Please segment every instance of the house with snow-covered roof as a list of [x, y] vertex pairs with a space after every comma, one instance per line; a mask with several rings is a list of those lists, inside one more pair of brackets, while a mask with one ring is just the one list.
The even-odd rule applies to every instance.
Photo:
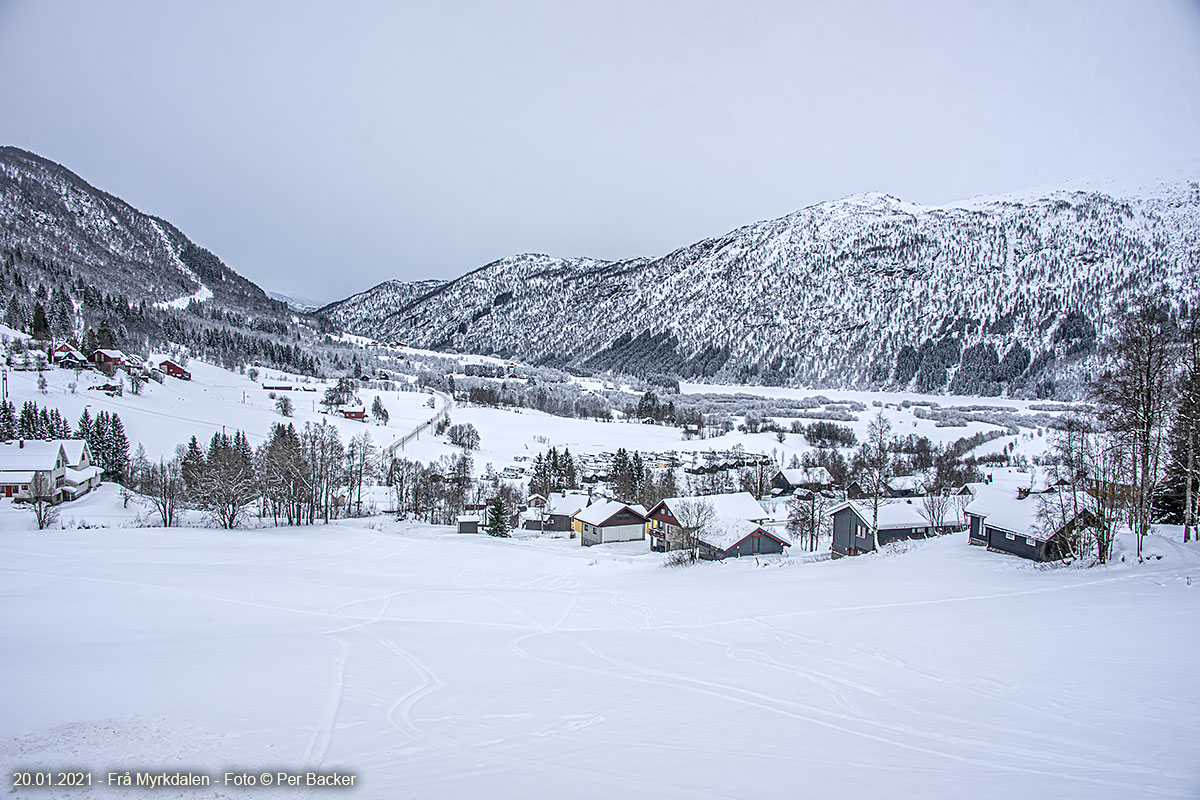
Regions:
[[576, 492], [567, 493], [551, 492], [539, 506], [531, 506], [523, 515], [522, 527], [529, 530], [535, 530], [559, 532], [567, 532], [572, 530], [572, 519], [578, 512], [592, 503], [607, 498]]
[[127, 362], [127, 357], [122, 351], [113, 349], [105, 349], [101, 348], [93, 352], [90, 357], [90, 361], [102, 370], [107, 370], [110, 374], [117, 369], [125, 366]]
[[857, 555], [874, 551], [881, 546], [895, 541], [940, 535], [952, 532], [958, 529], [956, 522], [950, 519], [943, 520], [941, 525], [934, 525], [926, 516], [926, 512], [919, 500], [901, 499], [879, 502], [877, 521], [872, 503], [852, 500], [846, 501], [834, 507], [830, 512], [833, 522], [832, 554], [834, 558]]
[[708, 508], [706, 522], [698, 533], [700, 556], [711, 561], [744, 555], [778, 553], [790, 544], [784, 535], [770, 526], [771, 516], [747, 491], [696, 497], [679, 497], [663, 499], [649, 511], [650, 548], [657, 552], [669, 552], [686, 546], [685, 525], [690, 524], [689, 515], [694, 513], [688, 506]]
[[1055, 491], [1036, 493], [1014, 492], [1009, 489], [989, 486], [977, 489], [974, 499], [966, 508], [970, 544], [986, 546], [991, 551], [1002, 552], [1037, 561], [1053, 561], [1066, 557], [1071, 551], [1068, 540], [1076, 531], [1093, 523], [1095, 519], [1090, 510], [1084, 509], [1076, 516], [1073, 512], [1064, 515], [1058, 512], [1069, 504], [1055, 502], [1060, 498]]
[[832, 487], [834, 482], [832, 476], [825, 467], [819, 467], [781, 469], [776, 472], [771, 481], [772, 488], [782, 495], [791, 494], [797, 490], [814, 491], [820, 491]]
[[582, 546], [614, 542], [639, 541], [645, 538], [647, 522], [647, 512], [643, 506], [635, 504], [627, 504], [616, 501], [594, 502], [580, 510], [572, 518], [572, 528], [580, 536]]
[[66, 368], [81, 368], [90, 366], [87, 356], [79, 350], [68, 343], [65, 342], [58, 345], [50, 354], [51, 362], [59, 366]]
[[34, 481], [39, 476], [43, 476], [49, 491], [50, 502], [56, 504], [62, 500], [67, 460], [61, 441], [20, 440], [0, 444], [0, 495], [20, 501], [31, 499], [34, 491]]

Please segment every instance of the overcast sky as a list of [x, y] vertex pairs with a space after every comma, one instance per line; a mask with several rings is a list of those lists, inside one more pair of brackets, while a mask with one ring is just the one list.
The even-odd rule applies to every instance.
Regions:
[[1153, 0], [1118, 2], [662, 2], [322, 3], [0, 0], [0, 140], [56, 160], [99, 187], [167, 220], [265, 288], [327, 301], [387, 279], [451, 278], [501, 256], [529, 251], [610, 258], [658, 254], [748, 223], [861, 191], [883, 191], [914, 202], [941, 203], [1089, 175], [1153, 172], [1200, 155], [1200, 3]]

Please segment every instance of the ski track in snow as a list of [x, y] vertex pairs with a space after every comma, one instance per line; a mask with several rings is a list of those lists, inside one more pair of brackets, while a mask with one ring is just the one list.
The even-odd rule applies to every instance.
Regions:
[[[1118, 598], [1147, 607], [1121, 616], [1121, 624], [1169, 625], [1186, 631], [1200, 616], [1193, 604], [1162, 609], [1163, 591], [1186, 592], [1179, 562], [1160, 562], [1115, 571], [1034, 571], [955, 541], [936, 541], [893, 558], [816, 564], [789, 570], [756, 570], [737, 563], [680, 570], [646, 569], [655, 562], [563, 548], [561, 542], [500, 542], [478, 537], [403, 535], [337, 526], [273, 531], [274, 554], [227, 535], [183, 530], [127, 533], [158, 579], [145, 580], [139, 566], [123, 567], [119, 531], [47, 538], [15, 533], [3, 542], [5, 583], [44, 586], [103, 605], [113, 590], [143, 606], [200, 607], [239, 620], [238, 607], [283, 615], [250, 619], [290, 638], [317, 637], [279, 678], [300, 681], [307, 691], [295, 742], [297, 766], [355, 765], [377, 781], [367, 794], [461, 797], [488, 787], [530, 791], [576, 787], [581, 797], [735, 798], [771, 791], [754, 783], [755, 771], [717, 781], [672, 766], [719, 758], [753, 762], [762, 754], [753, 741], [736, 736], [715, 745], [668, 721], [699, 710], [722, 729], [804, 732], [788, 755], [799, 775], [831, 770], [827, 753], [810, 745], [831, 738], [884, 754], [883, 782], [869, 785], [908, 797], [924, 781], [950, 785], [961, 775], [1007, 787], [1054, 787], [1066, 796], [1173, 797], [1196, 777], [1194, 767], [1149, 756], [1126, 757], [1124, 739], [1085, 739], [1100, 718], [1120, 724], [1121, 708], [1093, 709], [1081, 720], [1076, 696], [1023, 693], [1023, 676], [980, 675], [903, 648], [904, 640], [855, 635], [859, 625], [891, 625], [920, 613], [967, 620], [976, 608], [1008, 607], [1029, 597], [1050, 608], [1062, 598]], [[809, 595], [819, 605], [738, 613], [742, 605], [710, 602], [726, 583], [747, 598], [750, 577], [766, 592], [818, 582], [870, 580], [861, 570], [902, 580], [902, 599], [868, 591], [859, 603], [837, 602], [838, 595]], [[946, 554], [950, 564], [981, 564], [980, 580], [913, 588], [907, 572]], [[531, 680], [529, 696], [476, 695], [478, 670], [493, 670], [509, 689]], [[996, 712], [967, 725], [954, 699], [970, 697], [972, 713]], [[1052, 616], [1040, 621], [1049, 638], [1075, 624]], [[538, 693], [571, 690], [567, 704], [538, 702]], [[15, 664], [4, 672], [10, 685], [29, 679]], [[207, 543], [211, 550], [176, 549], [175, 539]], [[832, 784], [817, 796], [846, 796], [849, 788]], [[240, 734], [255, 739], [272, 736], [270, 717], [263, 732]], [[644, 755], [629, 770], [619, 767], [635, 752]], [[632, 708], [644, 722], [628, 728]], [[71, 556], [71, 541], [88, 552]]]

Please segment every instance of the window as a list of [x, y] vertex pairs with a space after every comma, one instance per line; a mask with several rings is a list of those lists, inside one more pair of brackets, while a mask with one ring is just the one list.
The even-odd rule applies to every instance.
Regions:
[[1015, 541], [1015, 534], [1011, 533], [1006, 533], [1005, 535], [1007, 540], [1011, 541]]
[[1026, 537], [1026, 544], [1031, 547], [1036, 546], [1036, 540], [1030, 537]]

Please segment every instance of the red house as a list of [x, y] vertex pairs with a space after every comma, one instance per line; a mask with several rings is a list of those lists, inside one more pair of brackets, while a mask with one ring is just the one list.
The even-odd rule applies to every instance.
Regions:
[[90, 360], [80, 351], [69, 344], [64, 342], [56, 347], [51, 353], [51, 362], [57, 364], [68, 367], [79, 366], [86, 366]]
[[158, 364], [158, 368], [169, 376], [187, 381], [191, 381], [191, 373], [171, 360], [167, 359], [163, 359]]
[[90, 360], [97, 366], [102, 368], [107, 367], [112, 370], [125, 366], [126, 358], [123, 352], [118, 350], [98, 349], [91, 355]]
[[357, 408], [351, 407], [338, 408], [337, 413], [347, 419], [365, 421], [366, 415], [366, 409], [359, 407]]

